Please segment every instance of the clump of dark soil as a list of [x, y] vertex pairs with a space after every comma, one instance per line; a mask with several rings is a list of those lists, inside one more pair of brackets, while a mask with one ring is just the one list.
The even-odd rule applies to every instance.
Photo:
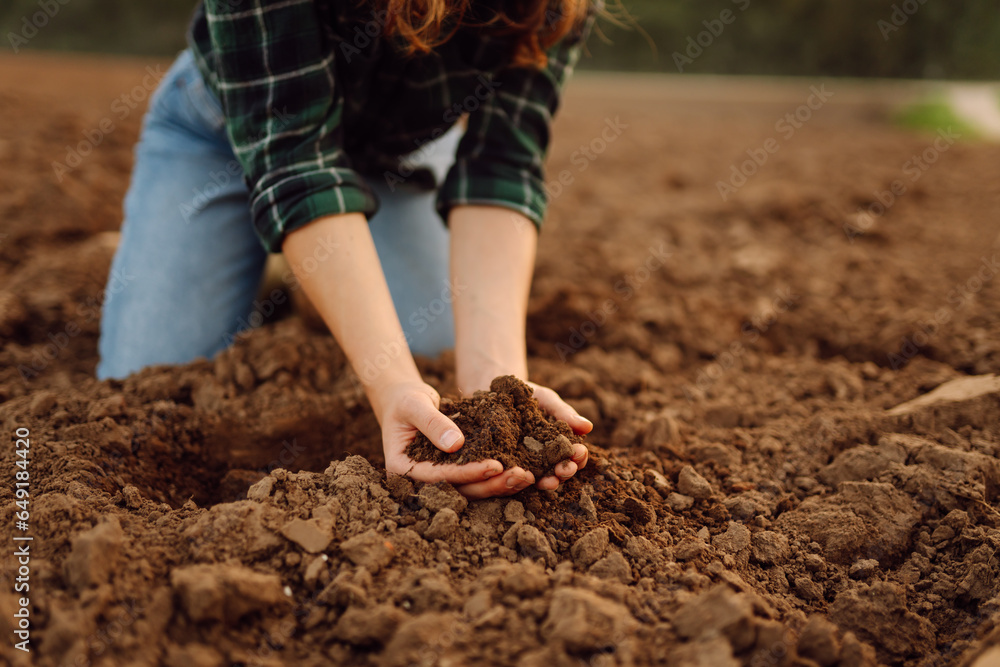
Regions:
[[506, 469], [519, 466], [535, 475], [536, 479], [551, 473], [556, 464], [571, 457], [574, 442], [583, 442], [583, 437], [575, 434], [567, 423], [545, 414], [534, 397], [532, 388], [514, 376], [507, 375], [495, 378], [491, 383], [489, 391], [477, 391], [470, 399], [442, 400], [441, 411], [454, 421], [465, 436], [465, 444], [458, 452], [451, 454], [439, 450], [422, 433], [407, 447], [406, 454], [416, 461], [430, 461], [437, 464], [446, 463], [461, 464], [493, 458], [500, 461]]

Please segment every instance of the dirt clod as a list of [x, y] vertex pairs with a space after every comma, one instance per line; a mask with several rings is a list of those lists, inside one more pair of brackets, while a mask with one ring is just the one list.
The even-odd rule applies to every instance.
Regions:
[[506, 468], [519, 466], [533, 474], [537, 479], [550, 474], [557, 463], [572, 457], [574, 442], [582, 442], [583, 438], [576, 435], [566, 423], [545, 415], [532, 395], [534, 389], [513, 376], [499, 376], [492, 381], [489, 392], [477, 392], [470, 398], [447, 402], [448, 415], [465, 435], [465, 444], [456, 454], [448, 454], [436, 448], [422, 433], [407, 447], [406, 454], [416, 461], [431, 461], [435, 463], [465, 463], [487, 459], [496, 459]]

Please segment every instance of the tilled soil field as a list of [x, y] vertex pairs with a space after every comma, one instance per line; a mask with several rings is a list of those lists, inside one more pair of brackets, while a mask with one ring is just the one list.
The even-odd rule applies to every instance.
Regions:
[[[150, 369], [119, 383], [93, 380], [100, 308], [145, 94], [146, 63], [8, 56], [0, 61], [0, 421], [4, 430], [0, 523], [12, 540], [4, 550], [0, 618], [3, 661], [17, 665], [313, 665], [736, 666], [996, 665], [1000, 627], [1000, 380], [1000, 290], [997, 285], [1000, 147], [892, 129], [876, 106], [841, 102], [850, 84], [827, 82], [832, 101], [788, 122], [818, 82], [788, 82], [783, 97], [744, 102], [687, 98], [652, 80], [579, 79], [566, 100], [550, 161], [552, 208], [540, 249], [529, 324], [531, 378], [558, 391], [594, 422], [591, 465], [555, 492], [526, 491], [513, 498], [468, 502], [451, 489], [385, 478], [378, 427], [335, 342], [288, 311], [270, 314], [217, 359]], [[27, 528], [17, 527], [16, 473], [25, 457], [30, 477]], [[448, 357], [420, 362], [428, 381], [453, 396]], [[17, 549], [30, 544], [29, 589], [17, 592]], [[30, 616], [29, 654], [16, 649], [19, 614]], [[17, 454], [18, 428], [31, 431], [28, 454]]]

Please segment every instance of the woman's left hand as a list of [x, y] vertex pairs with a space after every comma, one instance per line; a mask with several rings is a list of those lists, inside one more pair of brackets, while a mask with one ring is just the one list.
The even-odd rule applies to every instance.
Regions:
[[[509, 495], [519, 492], [531, 484], [541, 490], [553, 490], [586, 466], [590, 454], [584, 444], [574, 444], [574, 451], [571, 457], [557, 464], [553, 474], [535, 481], [533, 475], [519, 467], [509, 469], [490, 479], [463, 485], [457, 489], [468, 498], [483, 498]], [[568, 423], [576, 434], [588, 434], [593, 428], [593, 424], [579, 414], [552, 389], [528, 381], [541, 408], [553, 416]]]
[[[593, 428], [593, 423], [583, 417], [571, 406], [562, 399], [555, 390], [529, 382], [527, 384], [533, 388], [535, 397], [544, 411], [559, 419], [568, 423], [576, 434], [585, 434], [591, 432]], [[536, 487], [543, 490], [551, 490], [557, 488], [560, 483], [569, 479], [587, 464], [589, 457], [588, 448], [582, 444], [574, 444], [574, 451], [572, 457], [559, 463], [555, 466], [555, 474], [543, 478], [536, 483]]]

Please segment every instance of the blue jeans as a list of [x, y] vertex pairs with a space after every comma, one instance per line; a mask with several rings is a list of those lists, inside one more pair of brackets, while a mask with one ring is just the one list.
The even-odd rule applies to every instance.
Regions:
[[[136, 149], [131, 183], [124, 202], [124, 218], [120, 244], [113, 261], [102, 316], [97, 377], [120, 378], [150, 365], [185, 363], [199, 357], [211, 358], [231, 342], [235, 334], [263, 317], [251, 317], [266, 255], [254, 232], [243, 174], [226, 136], [221, 104], [206, 86], [189, 51], [182, 51], [151, 98]], [[398, 185], [394, 191], [372, 178], [370, 184], [380, 199], [380, 211], [370, 220], [370, 228], [401, 324], [413, 353], [434, 356], [454, 345], [454, 330], [448, 274], [448, 232], [434, 208], [435, 193]], [[457, 127], [420, 151], [420, 163], [432, 169], [440, 181], [453, 160], [460, 133]]]

